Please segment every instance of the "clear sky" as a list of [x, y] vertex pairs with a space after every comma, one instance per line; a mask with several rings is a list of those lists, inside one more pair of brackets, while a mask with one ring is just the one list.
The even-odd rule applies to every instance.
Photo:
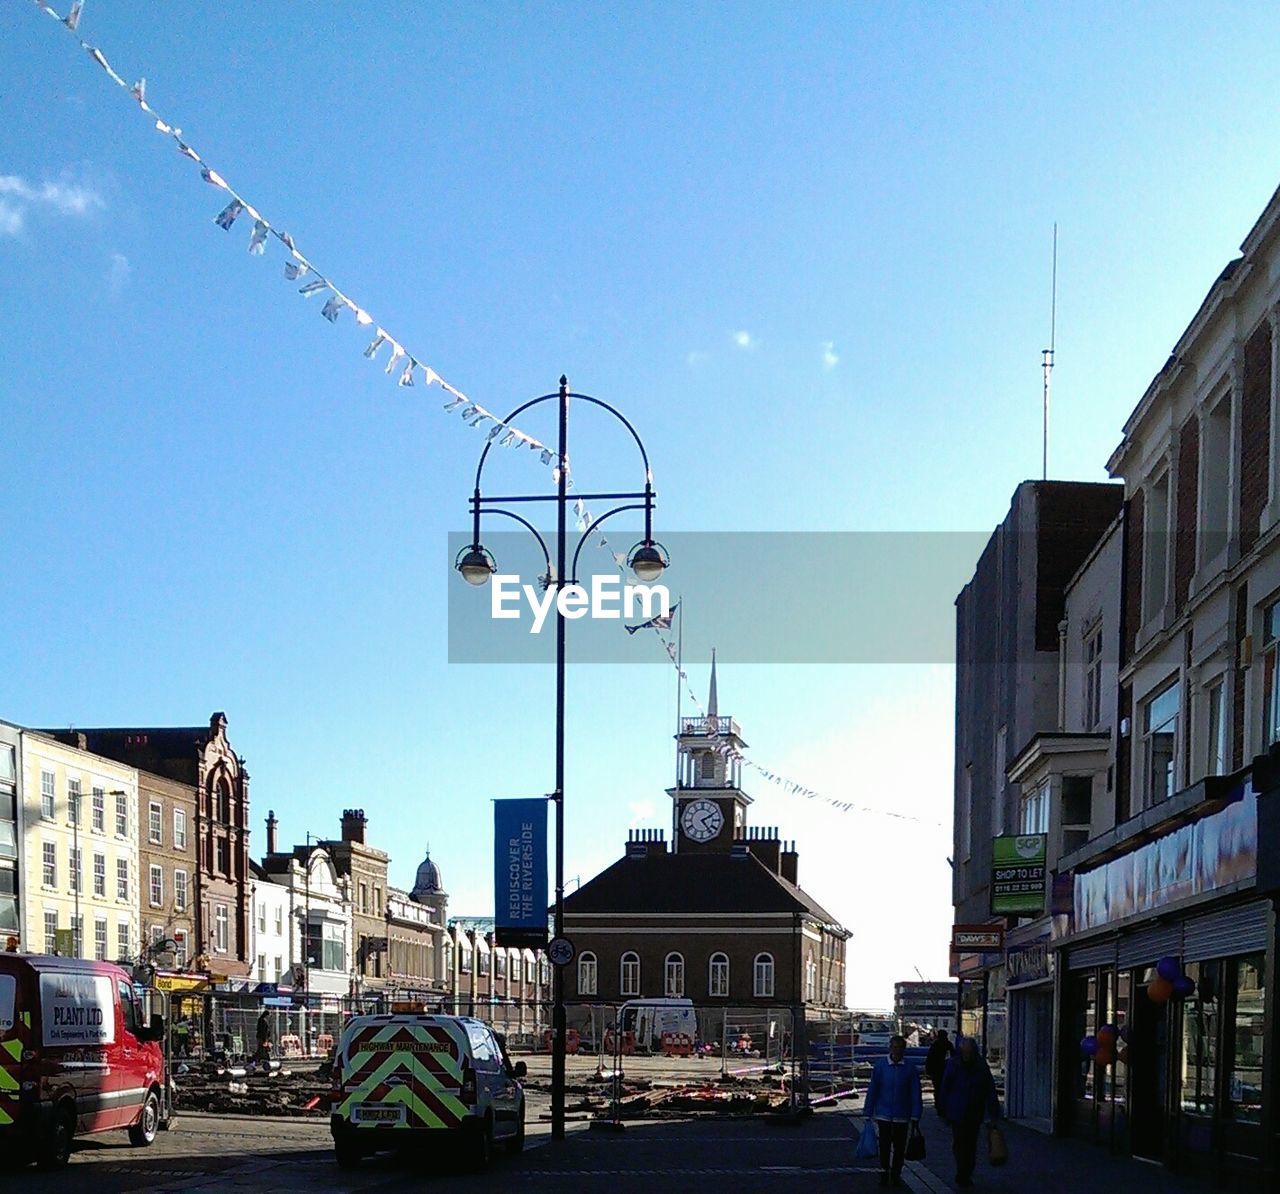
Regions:
[[[1261, 5], [447, 5], [151, 4], [88, 0], [80, 29], [211, 162], [414, 352], [481, 403], [504, 408], [554, 388], [558, 375], [620, 406], [640, 428], [654, 465], [660, 530], [989, 530], [1040, 462], [1040, 352], [1048, 340], [1050, 227], [1061, 225], [1052, 475], [1098, 480], [1125, 418], [1280, 180], [1274, 117], [1280, 34]], [[480, 436], [442, 412], [439, 390], [400, 389], [360, 355], [367, 338], [345, 317], [332, 327], [282, 277], [283, 254], [247, 255], [248, 222], [216, 229], [217, 193], [54, 22], [25, 0], [0, 4], [0, 627], [0, 716], [24, 724], [199, 724], [221, 708], [252, 775], [256, 853], [269, 806], [286, 840], [337, 832], [341, 808], [361, 805], [406, 885], [428, 841], [460, 915], [490, 911], [490, 798], [550, 790], [552, 669], [446, 664], [444, 626], [451, 587], [445, 535], [462, 528]], [[754, 819], [799, 840], [801, 881], [852, 929], [850, 999], [885, 1006], [895, 979], [947, 971], [953, 678], [947, 666], [737, 666], [720, 670], [721, 710], [737, 717], [759, 763], [838, 797], [948, 823], [947, 830], [825, 808], [753, 781]], [[673, 679], [656, 644], [636, 636], [637, 666], [579, 666], [569, 680], [568, 873], [586, 878], [618, 855], [630, 824], [668, 825]], [[576, 477], [611, 489], [635, 483], [634, 460], [618, 436], [585, 414], [574, 422]], [[769, 619], [771, 585], [824, 586], [833, 604], [866, 576], [775, 575], [762, 559], [758, 587], [722, 593]], [[689, 609], [690, 672], [703, 689], [718, 609]], [[550, 485], [532, 453], [505, 454], [495, 466], [513, 488]]]

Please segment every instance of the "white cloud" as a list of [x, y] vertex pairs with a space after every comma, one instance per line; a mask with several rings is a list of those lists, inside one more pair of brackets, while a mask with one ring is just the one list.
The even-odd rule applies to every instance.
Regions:
[[36, 187], [17, 175], [0, 175], [0, 195], [8, 195], [25, 202], [46, 207], [65, 215], [84, 215], [91, 211], [105, 208], [105, 202], [96, 191], [80, 185], [62, 182], [46, 182]]
[[112, 252], [108, 274], [108, 287], [110, 295], [114, 299], [120, 298], [129, 280], [131, 268], [128, 258], [119, 252]]
[[710, 356], [709, 352], [698, 350], [691, 350], [686, 357], [686, 363], [691, 368], [695, 368], [699, 367], [707, 362]]
[[756, 347], [756, 342], [750, 333], [746, 330], [739, 330], [732, 333], [732, 337], [735, 344], [738, 348], [749, 351]]
[[7, 237], [17, 237], [21, 235], [24, 225], [23, 211], [0, 199], [0, 238]]
[[831, 370], [838, 364], [840, 359], [834, 349], [834, 342], [829, 340], [823, 342], [822, 362], [824, 369]]

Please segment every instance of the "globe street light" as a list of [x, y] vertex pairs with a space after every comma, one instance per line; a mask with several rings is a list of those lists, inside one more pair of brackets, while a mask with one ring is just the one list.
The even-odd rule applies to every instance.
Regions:
[[[558, 468], [555, 494], [481, 496], [481, 476], [493, 442], [489, 441], [481, 451], [470, 508], [473, 516], [472, 543], [458, 555], [454, 566], [466, 582], [477, 587], [486, 583], [497, 569], [493, 557], [481, 544], [481, 515], [496, 515], [516, 521], [530, 531], [541, 548], [546, 566], [544, 585], [557, 591], [576, 583], [577, 565], [583, 547], [600, 524], [622, 511], [644, 511], [644, 539], [631, 551], [629, 563], [638, 579], [648, 582], [658, 578], [669, 564], [669, 554], [652, 537], [653, 488], [648, 458], [643, 444], [631, 423], [617, 409], [600, 399], [570, 392], [567, 377], [561, 376], [558, 391], [528, 401], [511, 412], [503, 422], [508, 424], [530, 407], [555, 400], [558, 407]], [[637, 446], [644, 469], [644, 488], [638, 492], [575, 493], [575, 501], [621, 502], [590, 523], [580, 535], [570, 569], [566, 571], [568, 488], [568, 419], [571, 401], [583, 402], [605, 410], [624, 425]], [[555, 600], [556, 652], [555, 788], [551, 796], [555, 812], [555, 881], [554, 936], [563, 937], [564, 863], [565, 621], [560, 601]], [[565, 1105], [566, 1019], [564, 999], [564, 965], [553, 966], [553, 1010], [551, 1138], [561, 1141], [565, 1134]], [[504, 506], [508, 504], [555, 502], [557, 518], [556, 565], [553, 570], [546, 540], [530, 521]]]

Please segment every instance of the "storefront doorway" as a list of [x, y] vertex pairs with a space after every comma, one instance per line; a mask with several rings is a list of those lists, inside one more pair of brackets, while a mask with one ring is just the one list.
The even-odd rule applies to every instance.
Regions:
[[1170, 1062], [1170, 1003], [1156, 1003], [1149, 998], [1144, 984], [1136, 983], [1132, 1000], [1132, 1011], [1128, 1027], [1128, 1073], [1130, 1104], [1130, 1141], [1133, 1155], [1152, 1160], [1163, 1160], [1165, 1156]]

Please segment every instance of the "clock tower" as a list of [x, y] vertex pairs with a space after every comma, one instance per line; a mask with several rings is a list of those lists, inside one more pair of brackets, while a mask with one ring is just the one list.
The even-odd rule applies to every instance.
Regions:
[[746, 747], [736, 721], [718, 713], [715, 654], [713, 650], [707, 716], [681, 718], [677, 739], [677, 786], [667, 790], [673, 801], [673, 842], [676, 853], [730, 853], [734, 840], [745, 836], [746, 810], [752, 799], [741, 790], [741, 751]]

